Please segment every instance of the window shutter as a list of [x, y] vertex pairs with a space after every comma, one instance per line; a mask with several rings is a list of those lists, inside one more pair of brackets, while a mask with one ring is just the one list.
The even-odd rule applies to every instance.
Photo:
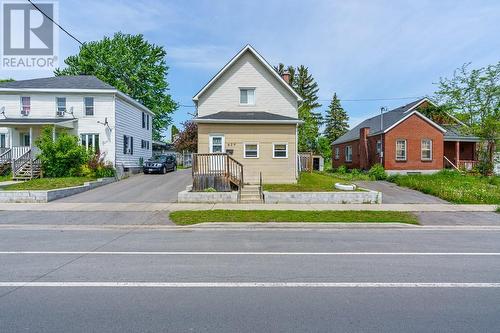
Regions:
[[134, 149], [133, 141], [133, 137], [130, 137], [130, 151], [132, 156], [133, 154], [133, 147]]
[[127, 137], [125, 134], [123, 137], [123, 153], [126, 154], [127, 154]]
[[149, 130], [149, 120], [150, 118], [148, 113], [146, 120], [146, 126], [147, 124], [146, 129]]

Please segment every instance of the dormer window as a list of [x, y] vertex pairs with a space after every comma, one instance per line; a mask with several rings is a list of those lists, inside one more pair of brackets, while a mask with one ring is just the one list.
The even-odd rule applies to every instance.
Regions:
[[240, 105], [255, 105], [255, 88], [240, 88]]
[[30, 114], [31, 108], [31, 100], [29, 96], [22, 96], [21, 99], [21, 115], [23, 116], [27, 116]]

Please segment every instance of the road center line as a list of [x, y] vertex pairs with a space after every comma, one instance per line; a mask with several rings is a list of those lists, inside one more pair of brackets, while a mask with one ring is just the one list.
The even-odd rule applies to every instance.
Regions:
[[229, 255], [236, 256], [241, 255], [264, 256], [500, 256], [500, 252], [230, 252], [200, 251], [112, 251], [0, 251], [0, 255], [130, 255], [165, 256], [188, 255], [194, 256], [213, 255]]
[[389, 282], [0, 282], [0, 287], [72, 287], [111, 288], [500, 288], [500, 283], [457, 283], [453, 282], [437, 283], [409, 282], [411, 283]]

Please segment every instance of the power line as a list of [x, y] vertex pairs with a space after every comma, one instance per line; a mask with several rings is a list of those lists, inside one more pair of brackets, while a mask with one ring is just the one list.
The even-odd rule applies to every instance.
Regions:
[[[423, 97], [425, 96], [414, 96], [410, 97], [400, 97], [380, 98], [371, 98], [351, 99], [339, 99], [340, 101], [347, 102], [357, 102], [374, 101], [378, 101], [395, 100], [414, 99], [418, 99]], [[317, 101], [331, 101], [326, 99], [325, 99], [321, 99]]]
[[80, 40], [70, 33], [58, 23], [53, 20], [53, 18], [52, 18], [43, 11], [34, 3], [30, 0], [27, 0], [34, 8], [38, 10], [41, 14], [47, 18], [64, 32], [73, 39], [81, 45], [85, 44], [84, 43], [80, 41]]

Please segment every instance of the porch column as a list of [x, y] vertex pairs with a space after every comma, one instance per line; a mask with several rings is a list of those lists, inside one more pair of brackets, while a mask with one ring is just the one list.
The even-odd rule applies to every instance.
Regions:
[[32, 149], [33, 141], [33, 129], [31, 126], [29, 129], [29, 143], [30, 149]]
[[457, 167], [459, 167], [460, 150], [460, 143], [461, 142], [457, 141], [455, 143], [455, 162]]

